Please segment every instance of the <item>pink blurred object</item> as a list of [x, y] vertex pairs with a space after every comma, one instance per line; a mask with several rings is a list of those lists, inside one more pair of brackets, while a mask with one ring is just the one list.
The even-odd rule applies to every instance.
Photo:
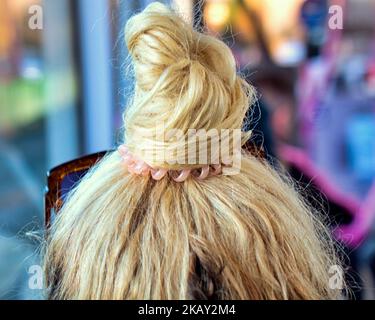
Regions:
[[332, 231], [336, 238], [350, 247], [356, 247], [364, 240], [370, 231], [375, 217], [375, 182], [372, 186], [364, 201], [361, 201], [351, 195], [342, 191], [339, 186], [335, 185], [332, 179], [329, 178], [329, 173], [325, 172], [316, 166], [309, 157], [306, 152], [299, 148], [288, 145], [284, 145], [279, 148], [279, 153], [282, 160], [293, 165], [309, 178], [312, 178], [317, 187], [331, 200], [348, 210], [353, 216], [353, 220], [351, 224], [343, 226], [339, 226]]

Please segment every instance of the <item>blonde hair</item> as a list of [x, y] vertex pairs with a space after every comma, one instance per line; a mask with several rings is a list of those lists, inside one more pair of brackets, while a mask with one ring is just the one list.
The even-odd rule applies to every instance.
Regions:
[[[149, 176], [137, 176], [127, 172], [118, 153], [110, 154], [89, 172], [71, 194], [56, 218], [47, 241], [45, 259], [47, 294], [50, 299], [322, 299], [338, 297], [339, 292], [329, 288], [329, 267], [338, 263], [331, 239], [325, 226], [300, 198], [291, 182], [285, 175], [278, 173], [266, 162], [244, 152], [241, 159], [241, 170], [239, 174], [214, 176], [202, 181], [190, 177], [181, 184], [168, 177], [156, 182]], [[144, 149], [161, 151], [176, 141], [154, 141], [150, 132], [163, 121], [166, 128], [179, 128], [185, 132], [190, 128], [203, 129], [241, 128], [246, 111], [253, 98], [252, 88], [236, 74], [236, 65], [231, 51], [223, 42], [194, 30], [167, 7], [159, 3], [154, 3], [129, 20], [125, 29], [127, 45], [134, 65], [136, 83], [134, 96], [125, 116], [125, 138], [127, 146], [136, 154]], [[144, 160], [149, 164], [170, 169], [181, 169], [177, 164], [158, 163], [154, 156]], [[244, 142], [250, 134], [244, 132]], [[139, 135], [139, 130], [148, 134]], [[186, 163], [183, 167], [194, 166]]]

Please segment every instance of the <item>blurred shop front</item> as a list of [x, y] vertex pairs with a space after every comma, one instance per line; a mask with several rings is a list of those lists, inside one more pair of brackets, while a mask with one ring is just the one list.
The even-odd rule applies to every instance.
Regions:
[[[40, 230], [43, 219], [43, 194], [46, 169], [53, 164], [77, 156], [80, 142], [78, 125], [79, 113], [78, 66], [76, 60], [76, 34], [72, 9], [69, 1], [14, 1], [0, 0], [0, 7], [0, 182], [0, 298], [22, 299], [39, 296], [38, 290], [33, 291], [28, 287], [29, 269], [32, 265], [39, 263], [37, 256], [37, 244], [28, 236], [27, 232]], [[40, 25], [30, 25], [30, 19], [36, 13], [41, 13]]]
[[[326, 198], [325, 209], [346, 218], [335, 218], [332, 228], [338, 240], [345, 246], [355, 273], [359, 275], [363, 289], [354, 292], [359, 299], [373, 297], [373, 274], [375, 270], [375, 242], [373, 238], [373, 218], [375, 214], [375, 117], [375, 23], [373, 19], [375, 0], [209, 0], [203, 1], [176, 0], [163, 2], [170, 3], [183, 13], [185, 18], [199, 28], [224, 40], [234, 52], [239, 71], [257, 88], [259, 100], [253, 107], [252, 120], [256, 139], [265, 146], [269, 154], [279, 159], [289, 168], [292, 175], [307, 187], [313, 179], [316, 189]], [[43, 229], [43, 196], [46, 171], [54, 166], [85, 154], [112, 148], [119, 141], [121, 133], [121, 116], [134, 83], [126, 68], [127, 52], [124, 43], [123, 29], [128, 17], [153, 1], [146, 0], [0, 0], [0, 298], [24, 299], [41, 297], [41, 291], [30, 288], [30, 266], [39, 265], [38, 242], [27, 233]]]

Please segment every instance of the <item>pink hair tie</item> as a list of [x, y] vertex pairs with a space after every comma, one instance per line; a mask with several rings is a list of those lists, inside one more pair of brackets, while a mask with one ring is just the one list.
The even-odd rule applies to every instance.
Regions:
[[128, 153], [128, 149], [125, 145], [121, 145], [118, 147], [118, 151], [122, 157], [123, 156], [126, 155]]
[[121, 157], [122, 161], [126, 166], [129, 173], [144, 176], [148, 176], [150, 173], [152, 178], [157, 181], [163, 179], [168, 173], [174, 181], [178, 182], [182, 182], [186, 180], [189, 176], [191, 174], [199, 180], [203, 180], [210, 176], [214, 176], [221, 173], [221, 164], [211, 165], [213, 166], [206, 165], [193, 171], [198, 173], [196, 174], [192, 173], [192, 169], [184, 169], [180, 171], [177, 177], [172, 175], [175, 170], [169, 170], [161, 168], [154, 168], [152, 167], [142, 160], [131, 154], [131, 153], [126, 145], [122, 145], [118, 147], [118, 151]]
[[137, 174], [135, 170], [134, 169], [135, 163], [133, 162], [134, 163], [127, 164], [125, 163], [127, 166], [128, 171], [133, 174]]
[[118, 148], [118, 151], [120, 154], [123, 161], [125, 165], [129, 165], [133, 162], [133, 158], [128, 152], [128, 150], [126, 146], [122, 145]]
[[168, 172], [168, 170], [164, 169], [151, 169], [151, 175], [154, 180], [158, 180], [157, 181], [162, 179]]
[[211, 166], [214, 168], [214, 171], [211, 172], [211, 175], [214, 176], [220, 174], [222, 170], [221, 165], [222, 164], [216, 164]]
[[172, 179], [177, 182], [182, 182], [186, 180], [190, 174], [191, 170], [189, 169], [186, 169], [182, 170], [180, 174], [175, 178]]
[[208, 165], [207, 165], [203, 167], [202, 166], [200, 174], [197, 178], [197, 179], [202, 180], [203, 180], [209, 175], [210, 171], [210, 169]]

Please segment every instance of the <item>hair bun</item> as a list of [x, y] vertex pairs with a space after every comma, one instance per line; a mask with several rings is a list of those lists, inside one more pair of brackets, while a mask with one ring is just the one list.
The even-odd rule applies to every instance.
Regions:
[[151, 89], [165, 69], [170, 66], [183, 59], [189, 60], [189, 50], [192, 40], [192, 36], [184, 22], [164, 5], [157, 2], [151, 4], [141, 13], [130, 18], [125, 28], [125, 37], [128, 49], [133, 60], [138, 86], [145, 90]]
[[[240, 129], [246, 112], [250, 104], [251, 94], [251, 87], [236, 74], [236, 67], [235, 60], [231, 51], [223, 42], [213, 37], [197, 32], [179, 16], [161, 3], [152, 3], [142, 12], [130, 18], [125, 27], [125, 35], [127, 46], [133, 62], [136, 82], [134, 99], [126, 114], [125, 123], [125, 136], [126, 143], [133, 154], [137, 154], [136, 148], [150, 151], [151, 147], [157, 149], [164, 150], [177, 142], [173, 140], [162, 141], [151, 135], [162, 125], [164, 130], [173, 129], [180, 129], [185, 135], [189, 129]], [[153, 160], [147, 164], [156, 164]]]

